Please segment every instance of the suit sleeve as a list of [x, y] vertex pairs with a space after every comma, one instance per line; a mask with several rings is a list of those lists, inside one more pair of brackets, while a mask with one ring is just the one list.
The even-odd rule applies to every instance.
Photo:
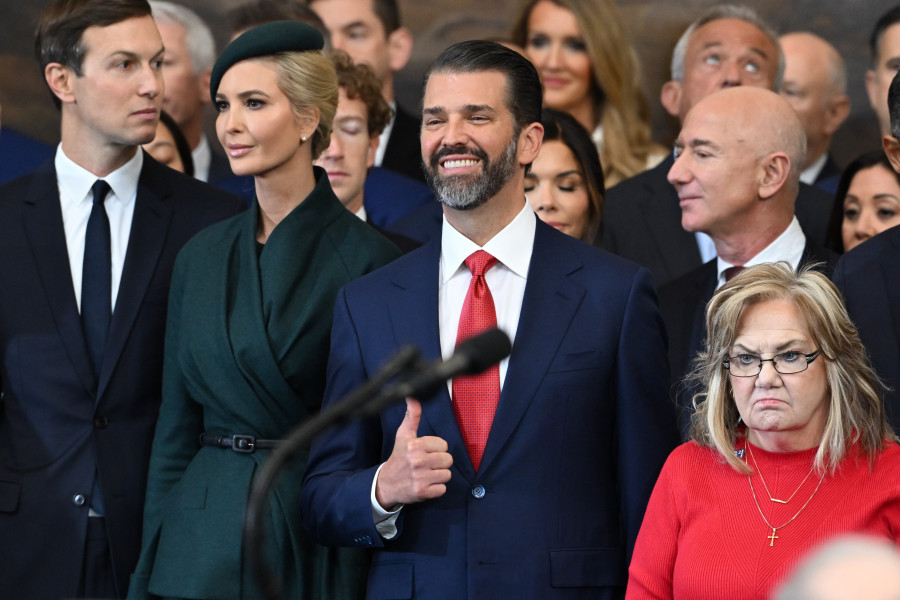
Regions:
[[[382, 429], [378, 417], [363, 420], [357, 420], [325, 433], [313, 443], [302, 489], [301, 508], [304, 525], [319, 543], [330, 546], [382, 547], [383, 542], [375, 527], [370, 499], [371, 488], [376, 470], [382, 461]], [[369, 376], [363, 358], [359, 338], [344, 289], [339, 293], [336, 304], [328, 365], [328, 378], [323, 409], [327, 408], [367, 380]]]
[[629, 577], [625, 600], [656, 600], [671, 599], [673, 595], [673, 577], [675, 560], [677, 555], [677, 541], [680, 528], [680, 522], [672, 489], [670, 464], [666, 464], [652, 493], [636, 545], [633, 559], [629, 569]]
[[642, 268], [633, 280], [625, 309], [618, 349], [616, 383], [617, 396], [618, 470], [620, 501], [628, 558], [630, 558], [647, 503], [658, 475], [668, 455], [678, 442], [674, 410], [667, 391], [669, 379], [665, 332], [649, 272]]
[[198, 438], [203, 426], [202, 408], [188, 395], [178, 361], [179, 337], [182, 315], [181, 307], [186, 275], [181, 258], [176, 263], [171, 282], [166, 334], [161, 407], [154, 436], [150, 460], [145, 503], [141, 557], [130, 586], [129, 598], [145, 597], [146, 586], [155, 556], [155, 549], [162, 520], [169, 504], [166, 497], [180, 479], [198, 449]]

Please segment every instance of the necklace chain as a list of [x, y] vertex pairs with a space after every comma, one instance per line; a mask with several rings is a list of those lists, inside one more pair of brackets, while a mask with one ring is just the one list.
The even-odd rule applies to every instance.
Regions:
[[[753, 498], [760, 515], [765, 523], [773, 532], [766, 537], [770, 542], [770, 547], [774, 547], [774, 541], [780, 537], [776, 535], [777, 531], [783, 528], [795, 520], [799, 515], [810, 503], [818, 491], [824, 479], [825, 474], [823, 473], [815, 489], [809, 498], [797, 512], [786, 522], [776, 527], [769, 522], [762, 510], [757, 498], [753, 484], [751, 475], [748, 474], [748, 480]], [[749, 451], [750, 444], [746, 441], [746, 445]], [[756, 462], [754, 457], [754, 463]]]
[[756, 473], [758, 473], [763, 484], [770, 501], [782, 504], [788, 504], [803, 486], [814, 470], [814, 465], [812, 465], [808, 473], [787, 500], [778, 499], [773, 497], [766, 483], [763, 475], [753, 454], [751, 445], [748, 441], [746, 445], [750, 457], [753, 461]]

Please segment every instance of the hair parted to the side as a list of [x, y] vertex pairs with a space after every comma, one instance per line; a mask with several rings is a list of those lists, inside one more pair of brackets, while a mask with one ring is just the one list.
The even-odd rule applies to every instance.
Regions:
[[774, 29], [751, 8], [741, 5], [726, 4], [714, 6], [704, 12], [686, 29], [677, 42], [673, 52], [671, 63], [671, 79], [680, 82], [684, 80], [685, 70], [685, 58], [688, 44], [693, 33], [697, 29], [711, 22], [722, 19], [732, 19], [744, 21], [756, 27], [771, 41], [778, 51], [777, 72], [775, 82], [775, 91], [780, 90], [782, 84], [785, 65], [785, 60], [778, 36]]
[[[77, 76], [81, 77], [83, 61], [86, 51], [82, 38], [84, 31], [91, 26], [105, 27], [119, 23], [129, 19], [152, 15], [148, 0], [55, 0], [46, 6], [39, 15], [35, 31], [34, 44], [35, 54], [39, 64], [42, 79], [45, 68], [52, 63], [58, 63], [72, 69]], [[61, 100], [51, 93], [56, 108], [61, 108]]]
[[381, 84], [371, 67], [365, 64], [355, 64], [347, 53], [339, 50], [334, 50], [331, 55], [335, 66], [338, 82], [338, 88], [343, 89], [348, 99], [359, 99], [366, 105], [367, 119], [367, 128], [370, 137], [380, 135], [392, 118], [392, 111], [390, 106], [384, 98], [381, 91]]
[[[623, 21], [615, 4], [610, 0], [550, 0], [555, 4], [570, 11], [578, 23], [592, 71], [592, 92], [595, 102], [595, 112], [603, 133], [603, 148], [601, 157], [605, 175], [610, 185], [645, 170], [650, 156], [666, 152], [652, 141], [649, 106], [643, 92], [640, 60], [626, 33]], [[527, 47], [529, 33], [528, 24], [531, 13], [540, 0], [529, 0], [523, 7], [514, 23], [511, 35], [514, 42], [523, 48]]]
[[541, 119], [542, 91], [539, 75], [530, 61], [518, 53], [498, 43], [484, 40], [472, 40], [454, 44], [443, 51], [431, 64], [424, 75], [423, 92], [432, 74], [441, 73], [476, 73], [494, 71], [502, 74], [506, 77], [505, 106], [513, 115], [516, 136], [527, 126], [533, 123], [539, 123]]
[[583, 173], [588, 195], [588, 209], [587, 224], [581, 238], [590, 244], [596, 237], [602, 223], [602, 208], [605, 191], [603, 171], [599, 156], [590, 135], [576, 119], [566, 112], [544, 108], [541, 121], [544, 128], [543, 144], [549, 141], [559, 141], [566, 145], [573, 154]]
[[695, 396], [690, 437], [700, 445], [716, 449], [727, 463], [743, 474], [751, 472], [746, 463], [735, 456], [733, 451], [738, 437], [740, 416], [731, 394], [730, 377], [722, 362], [729, 356], [737, 334], [741, 315], [748, 306], [768, 300], [792, 301], [804, 318], [815, 348], [821, 352], [820, 360], [824, 360], [829, 394], [827, 422], [814, 462], [818, 473], [832, 473], [855, 442], [859, 442], [863, 452], [872, 462], [883, 448], [886, 440], [896, 441], [897, 437], [887, 424], [883, 400], [885, 386], [876, 375], [837, 289], [826, 276], [807, 265], [795, 273], [787, 262], [763, 264], [747, 268], [714, 294], [706, 309], [707, 339], [703, 350], [694, 361], [694, 368], [687, 378], [688, 385], [705, 391]]
[[337, 78], [334, 65], [330, 57], [324, 51], [303, 51], [279, 53], [261, 58], [274, 62], [278, 68], [278, 85], [288, 98], [296, 115], [302, 118], [309, 107], [318, 108], [319, 116], [318, 126], [311, 138], [312, 159], [316, 159], [330, 145], [330, 139], [338, 98]]

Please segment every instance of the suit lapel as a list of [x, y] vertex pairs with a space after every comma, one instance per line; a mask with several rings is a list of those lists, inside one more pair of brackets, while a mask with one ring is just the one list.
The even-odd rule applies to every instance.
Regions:
[[93, 395], [97, 385], [94, 373], [90, 364], [74, 291], [63, 224], [55, 169], [52, 161], [34, 173], [32, 186], [24, 202], [29, 208], [23, 212], [23, 224], [57, 329], [71, 361], [87, 392]]
[[584, 288], [570, 279], [570, 275], [583, 268], [582, 263], [573, 255], [564, 252], [555, 236], [562, 235], [538, 221], [519, 323], [500, 399], [480, 467], [480, 473], [486, 472], [508, 441], [529, 407], [570, 326], [572, 320], [585, 295]]
[[167, 199], [171, 192], [159, 172], [160, 167], [145, 155], [143, 166], [138, 185], [133, 218], [122, 275], [101, 370], [97, 398], [101, 397], [115, 368], [135, 321], [153, 275], [166, 238], [173, 208], [168, 204]]

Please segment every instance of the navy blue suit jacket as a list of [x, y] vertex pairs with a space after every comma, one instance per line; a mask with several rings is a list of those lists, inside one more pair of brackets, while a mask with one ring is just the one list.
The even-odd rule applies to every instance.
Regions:
[[90, 366], [72, 282], [54, 165], [51, 160], [37, 170], [0, 188], [0, 347], [0, 563], [0, 588], [4, 597], [38, 600], [75, 597], [79, 585], [94, 473], [99, 472], [116, 581], [122, 596], [138, 557], [149, 452], [160, 401], [164, 335], [171, 268], [179, 250], [199, 229], [242, 210], [243, 201], [157, 163], [145, 153], [123, 271], [99, 378]]
[[[476, 474], [466, 452], [446, 387], [424, 402], [418, 434], [446, 439], [455, 462], [445, 496], [403, 508], [397, 522], [400, 531], [392, 541], [380, 537], [373, 522], [369, 493], [377, 466], [389, 457], [405, 408], [401, 405], [386, 409], [379, 417], [335, 429], [314, 442], [302, 493], [304, 524], [322, 544], [374, 548], [367, 598], [534, 599], [621, 597], [624, 588], [628, 558], [660, 467], [675, 442], [674, 418], [668, 401], [664, 334], [650, 277], [645, 270], [553, 230], [539, 219], [517, 333], [503, 389], [480, 468]], [[336, 305], [325, 405], [329, 405], [373, 375], [404, 344], [415, 344], [428, 360], [440, 358], [438, 307], [440, 239], [343, 288]]]
[[34, 170], [47, 160], [54, 156], [55, 147], [44, 143], [4, 127], [0, 131], [0, 184], [11, 181]]
[[832, 279], [843, 294], [848, 311], [859, 331], [860, 337], [870, 355], [877, 372], [893, 390], [884, 395], [888, 421], [896, 432], [900, 432], [900, 341], [900, 227], [893, 227], [864, 242], [843, 255], [838, 262]]
[[434, 195], [430, 187], [421, 182], [382, 167], [373, 167], [368, 170], [364, 187], [364, 203], [367, 214], [373, 223], [380, 227], [386, 227], [408, 215], [422, 205], [434, 202]]

